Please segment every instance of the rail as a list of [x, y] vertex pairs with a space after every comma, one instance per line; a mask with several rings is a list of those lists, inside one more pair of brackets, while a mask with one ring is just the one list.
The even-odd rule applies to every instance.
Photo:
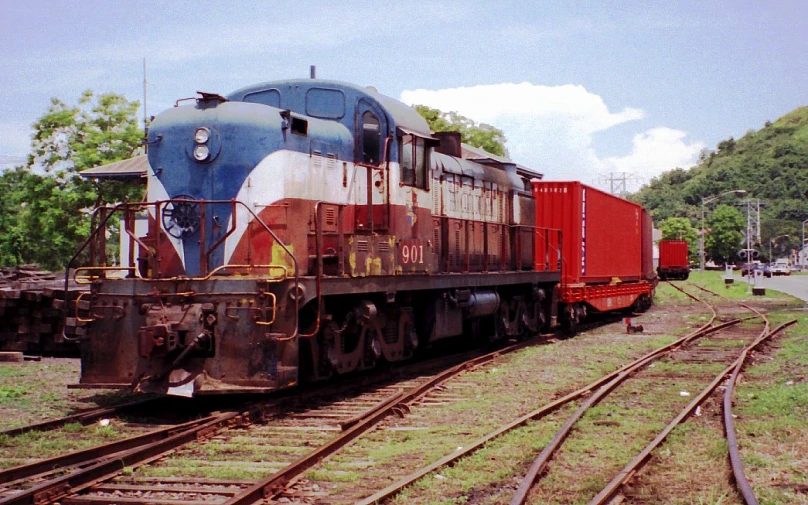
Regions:
[[393, 496], [419, 479], [445, 466], [450, 466], [463, 457], [470, 455], [498, 437], [528, 423], [539, 419], [554, 411], [603, 387], [639, 364], [661, 356], [686, 344], [692, 340], [716, 331], [722, 327], [738, 324], [739, 320], [730, 321], [718, 326], [713, 326], [715, 315], [708, 322], [693, 332], [665, 346], [652, 351], [640, 358], [606, 375], [579, 389], [551, 402], [508, 423], [481, 438], [467, 444], [448, 455], [404, 477], [370, 496], [356, 502], [356, 505], [373, 505]]
[[[752, 343], [745, 347], [743, 353], [733, 363], [717, 374], [714, 380], [681, 411], [679, 415], [660, 432], [655, 439], [651, 442], [625, 467], [590, 501], [588, 505], [604, 505], [611, 502], [621, 487], [634, 477], [642, 465], [650, 458], [651, 452], [659, 446], [676, 426], [682, 422], [722, 383], [745, 358], [747, 353], [785, 329], [796, 321], [782, 324], [774, 329], [763, 332]], [[747, 500], [746, 494], [743, 500]], [[745, 503], [757, 503], [754, 501]]]

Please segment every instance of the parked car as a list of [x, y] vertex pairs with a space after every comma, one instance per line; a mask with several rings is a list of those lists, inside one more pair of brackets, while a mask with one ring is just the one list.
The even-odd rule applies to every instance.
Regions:
[[741, 276], [743, 276], [752, 275], [752, 274], [760, 265], [756, 263], [752, 263], [751, 262], [747, 263], [744, 263], [741, 267]]
[[771, 275], [790, 275], [791, 273], [790, 267], [787, 260], [777, 260], [771, 267]]
[[754, 271], [760, 271], [764, 277], [772, 277], [772, 272], [769, 265], [764, 265], [760, 263], [745, 263], [741, 268], [741, 276], [753, 275]]

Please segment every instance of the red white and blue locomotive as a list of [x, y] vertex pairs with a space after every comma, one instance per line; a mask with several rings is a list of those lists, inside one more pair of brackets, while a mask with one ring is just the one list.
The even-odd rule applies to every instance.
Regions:
[[[122, 232], [130, 236], [130, 263], [116, 268], [98, 264], [78, 270], [77, 277], [91, 281], [91, 293], [75, 304], [86, 311], [87, 333], [80, 343], [82, 362], [80, 387], [123, 387], [180, 394], [231, 392], [263, 392], [408, 358], [417, 350], [446, 337], [472, 340], [527, 336], [556, 323], [556, 313], [570, 327], [588, 311], [648, 306], [653, 285], [639, 263], [628, 280], [609, 275], [583, 287], [580, 278], [562, 285], [562, 269], [579, 270], [581, 259], [596, 252], [596, 230], [586, 235], [590, 247], [571, 265], [565, 248], [580, 248], [582, 221], [551, 223], [537, 209], [542, 193], [566, 191], [544, 187], [537, 175], [505, 159], [461, 146], [459, 133], [431, 133], [426, 122], [413, 109], [374, 90], [340, 82], [313, 79], [279, 81], [250, 86], [224, 96], [200, 93], [193, 104], [176, 107], [157, 116], [148, 134], [148, 197], [144, 203], [120, 205], [106, 211], [90, 242], [104, 239], [112, 215], [123, 216]], [[135, 219], [148, 215], [148, 234], [135, 233]], [[640, 217], [633, 225], [644, 238], [647, 222]], [[578, 227], [578, 234], [568, 233], [563, 226]], [[645, 250], [638, 240], [626, 247]], [[628, 212], [644, 212], [635, 205]]]

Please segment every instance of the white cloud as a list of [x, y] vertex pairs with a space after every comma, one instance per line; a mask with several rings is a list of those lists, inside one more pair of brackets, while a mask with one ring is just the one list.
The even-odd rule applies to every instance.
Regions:
[[705, 143], [698, 141], [688, 143], [683, 139], [687, 136], [686, 132], [665, 127], [657, 127], [642, 133], [636, 134], [633, 138], [633, 150], [629, 155], [622, 157], [612, 157], [605, 160], [615, 171], [633, 173], [647, 180], [659, 175], [663, 172], [678, 167], [687, 168], [694, 164], [700, 151], [705, 148]]
[[635, 136], [633, 152], [623, 157], [601, 159], [593, 147], [593, 134], [607, 130], [614, 126], [642, 119], [645, 112], [635, 108], [625, 108], [618, 112], [611, 112], [602, 98], [579, 85], [543, 86], [524, 82], [519, 84], [508, 83], [439, 90], [407, 90], [401, 93], [401, 100], [409, 104], [421, 104], [447, 111], [455, 111], [476, 121], [491, 124], [501, 129], [508, 140], [507, 147], [514, 161], [544, 173], [547, 179], [572, 179], [590, 182], [596, 179], [598, 173], [613, 171], [642, 169], [643, 173], [655, 173], [678, 166], [689, 166], [703, 147], [702, 143], [684, 143], [685, 133], [667, 128], [657, 128]]

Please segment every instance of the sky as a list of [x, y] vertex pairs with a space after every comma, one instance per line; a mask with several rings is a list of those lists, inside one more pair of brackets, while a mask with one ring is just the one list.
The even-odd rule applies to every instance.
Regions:
[[375, 1], [153, 1], [64, 0], [2, 3], [0, 14], [0, 166], [21, 162], [30, 150], [31, 125], [46, 112], [52, 96], [74, 105], [84, 90], [116, 93], [143, 102], [143, 58], [148, 71], [148, 115], [156, 114], [199, 90], [224, 94], [247, 85], [273, 80], [308, 77], [310, 64], [317, 66], [317, 77], [371, 86], [393, 98], [455, 112], [504, 130], [511, 159], [552, 179], [598, 183], [616, 172], [640, 184], [669, 169], [694, 165], [700, 152], [731, 136], [736, 138], [808, 103], [808, 2], [801, 0], [576, 1], [572, 0], [496, 2], [469, 0], [387, 2]]

